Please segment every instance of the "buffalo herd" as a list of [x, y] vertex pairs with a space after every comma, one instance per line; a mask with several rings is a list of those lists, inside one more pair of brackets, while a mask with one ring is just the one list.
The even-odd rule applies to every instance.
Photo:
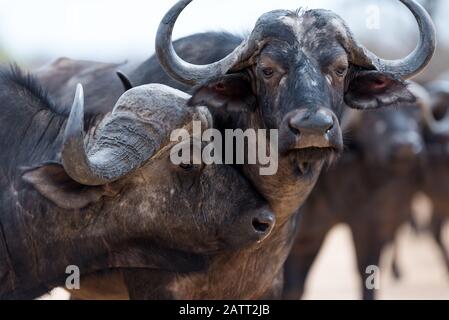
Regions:
[[[369, 266], [378, 266], [383, 248], [394, 243], [399, 227], [413, 219], [411, 204], [418, 191], [426, 194], [434, 204], [434, 213], [429, 226], [449, 268], [449, 253], [442, 240], [444, 223], [449, 214], [449, 200], [445, 192], [449, 179], [449, 83], [446, 79], [420, 84], [410, 81], [428, 65], [436, 49], [436, 31], [431, 17], [416, 0], [399, 0], [414, 16], [419, 27], [419, 42], [411, 55], [399, 60], [383, 60], [363, 46], [340, 17], [330, 10], [275, 10], [262, 15], [246, 38], [222, 32], [200, 33], [172, 42], [172, 35], [177, 19], [192, 0], [180, 0], [164, 15], [156, 35], [156, 54], [137, 66], [60, 59], [29, 74], [15, 65], [0, 67], [0, 299], [33, 299], [65, 283], [67, 266], [76, 266], [81, 272], [81, 288], [72, 291], [72, 299], [301, 299], [307, 276], [330, 228], [344, 222], [352, 230], [359, 274], [364, 285]], [[260, 175], [261, 164], [207, 164], [201, 159], [176, 166], [170, 159], [172, 147], [179, 143], [200, 151], [205, 148], [193, 130], [195, 121], [201, 123], [201, 131], [213, 128], [224, 134], [228, 130], [278, 130], [278, 171], [273, 175]], [[173, 143], [171, 133], [183, 128], [190, 137]], [[375, 291], [362, 285], [363, 299], [375, 299]], [[267, 138], [257, 143], [272, 146], [274, 142]]]

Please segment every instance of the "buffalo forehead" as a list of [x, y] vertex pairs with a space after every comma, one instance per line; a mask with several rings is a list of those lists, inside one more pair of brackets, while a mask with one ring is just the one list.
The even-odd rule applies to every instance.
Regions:
[[312, 10], [306, 12], [303, 17], [303, 33], [301, 36], [301, 45], [306, 48], [313, 51], [319, 50], [323, 51], [330, 50], [334, 50], [337, 46], [346, 48], [348, 39], [349, 30], [342, 19], [339, 16], [332, 12], [327, 10]]
[[346, 46], [349, 31], [344, 22], [338, 15], [331, 11], [327, 10], [310, 10], [298, 13], [290, 11], [278, 10], [264, 14], [259, 20], [255, 27], [253, 35], [257, 38], [262, 39], [275, 39], [279, 41], [283, 41], [291, 45], [300, 47], [313, 52], [320, 51], [332, 51], [339, 47]]
[[297, 14], [291, 11], [277, 10], [266, 13], [260, 17], [253, 32], [253, 36], [261, 40], [268, 39], [274, 39], [286, 42], [293, 45], [298, 43], [298, 37], [301, 32], [300, 29], [301, 27], [299, 17]]

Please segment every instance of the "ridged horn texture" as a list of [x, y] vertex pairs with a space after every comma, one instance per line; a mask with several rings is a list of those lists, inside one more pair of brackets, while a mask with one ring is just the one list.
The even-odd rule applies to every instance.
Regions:
[[62, 163], [68, 175], [80, 184], [91, 186], [104, 185], [118, 180], [128, 175], [143, 165], [164, 147], [170, 144], [170, 136], [173, 130], [185, 128], [195, 120], [200, 120], [206, 127], [211, 126], [211, 117], [206, 108], [189, 109], [184, 107], [190, 96], [177, 90], [161, 85], [150, 85], [134, 88], [123, 95], [116, 104], [114, 111], [103, 120], [96, 129], [95, 135], [88, 147], [85, 145], [83, 89], [79, 84], [65, 132], [62, 154]]

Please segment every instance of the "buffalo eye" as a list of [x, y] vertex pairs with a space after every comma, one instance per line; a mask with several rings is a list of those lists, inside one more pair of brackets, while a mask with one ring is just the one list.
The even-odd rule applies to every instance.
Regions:
[[338, 67], [335, 71], [335, 73], [338, 77], [342, 78], [345, 77], [348, 71], [348, 67], [346, 66], [340, 66], [342, 67]]
[[262, 71], [263, 74], [266, 79], [270, 79], [274, 75], [274, 71], [273, 68], [267, 67], [268, 68], [263, 68]]

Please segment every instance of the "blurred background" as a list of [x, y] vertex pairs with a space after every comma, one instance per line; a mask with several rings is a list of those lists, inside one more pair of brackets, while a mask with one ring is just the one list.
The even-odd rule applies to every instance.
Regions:
[[[35, 68], [46, 64], [59, 57], [102, 61], [106, 62], [141, 61], [153, 54], [155, 34], [161, 17], [177, 0], [62, 0], [41, 0], [37, 1], [23, 0], [0, 0], [0, 62], [15, 61], [28, 68]], [[332, 9], [342, 16], [359, 39], [372, 50], [386, 58], [402, 57], [414, 48], [417, 38], [416, 22], [408, 11], [396, 0], [275, 0], [229, 0], [225, 1], [195, 0], [182, 15], [175, 31], [175, 38], [203, 31], [228, 31], [243, 34], [250, 31], [256, 20], [261, 14], [273, 9], [295, 9], [299, 7]], [[441, 257], [428, 234], [417, 235], [405, 225], [399, 238], [399, 259], [404, 275], [400, 281], [394, 281], [387, 267], [382, 275], [380, 298], [387, 299], [449, 299], [449, 278]], [[344, 226], [339, 226], [331, 232], [307, 282], [307, 299], [357, 299], [360, 295], [354, 255], [349, 230]], [[439, 34], [439, 48], [432, 65], [419, 78], [424, 81], [437, 78], [440, 74], [449, 69], [449, 1], [429, 0], [422, 1], [433, 15]], [[415, 205], [418, 220], [425, 222], [431, 211], [431, 204], [423, 196]], [[381, 263], [390, 265], [391, 252], [385, 252]], [[59, 292], [55, 298], [67, 297]], [[445, 235], [449, 234], [446, 228]]]

